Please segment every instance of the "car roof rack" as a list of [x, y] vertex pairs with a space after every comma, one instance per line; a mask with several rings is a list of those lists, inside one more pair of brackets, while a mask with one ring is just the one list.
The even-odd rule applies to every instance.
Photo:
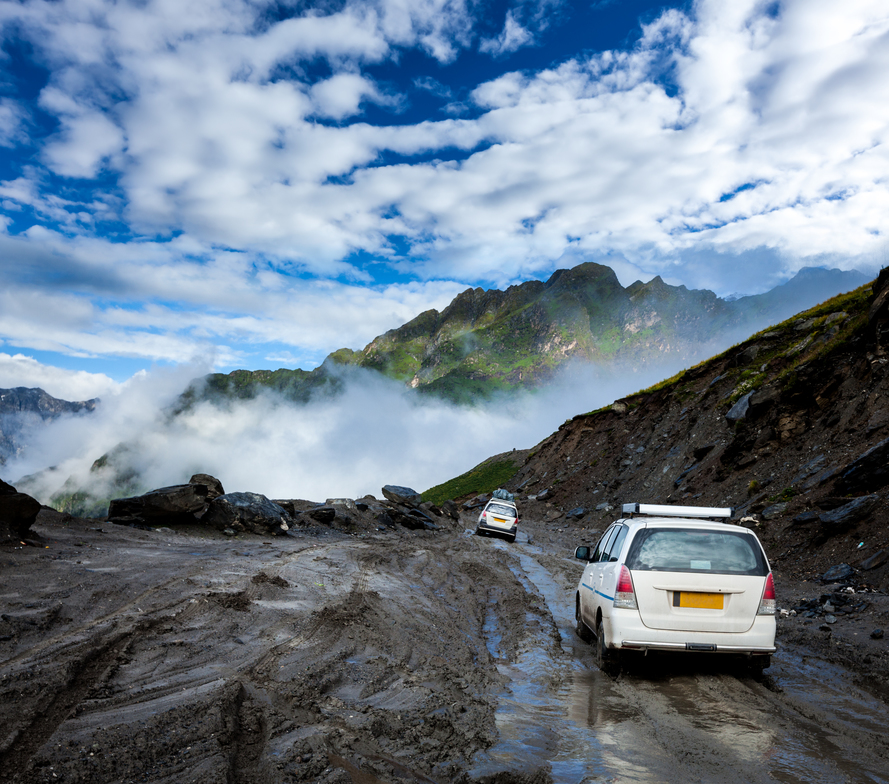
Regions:
[[627, 503], [622, 505], [622, 513], [631, 516], [636, 514], [672, 517], [699, 518], [716, 518], [727, 519], [732, 517], [734, 512], [733, 508], [725, 508], [690, 506], [659, 505], [653, 504]]

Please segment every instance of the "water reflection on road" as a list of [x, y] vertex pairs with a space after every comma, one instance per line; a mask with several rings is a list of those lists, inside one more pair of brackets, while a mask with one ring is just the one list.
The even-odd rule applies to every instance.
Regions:
[[[799, 658], [783, 651], [776, 655], [766, 684], [738, 674], [723, 660], [701, 658], [691, 662], [685, 657], [641, 660], [615, 681], [596, 669], [591, 650], [574, 633], [573, 592], [560, 586], [538, 560], [541, 551], [526, 545], [508, 550], [517, 560], [512, 570], [530, 593], [541, 597], [552, 618], [553, 627], [530, 634], [516, 661], [497, 661], [507, 686], [500, 696], [496, 719], [500, 742], [474, 759], [473, 778], [505, 771], [529, 775], [539, 770], [557, 783], [618, 782], [888, 782], [884, 757], [889, 754], [883, 704], [866, 694], [856, 692], [830, 665], [803, 664]], [[528, 629], [540, 629], [530, 613]], [[489, 648], [494, 656], [499, 645]]]

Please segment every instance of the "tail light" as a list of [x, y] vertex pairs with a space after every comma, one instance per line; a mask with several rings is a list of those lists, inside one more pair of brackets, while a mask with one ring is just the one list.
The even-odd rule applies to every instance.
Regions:
[[770, 572], [767, 578], [759, 608], [756, 615], [776, 615], [776, 598], [772, 573]]
[[486, 519], [486, 513], [484, 510], [481, 514], [481, 518], [484, 519]]
[[638, 609], [635, 597], [634, 589], [630, 572], [626, 565], [622, 565], [617, 583], [613, 605], [615, 608], [634, 609]]

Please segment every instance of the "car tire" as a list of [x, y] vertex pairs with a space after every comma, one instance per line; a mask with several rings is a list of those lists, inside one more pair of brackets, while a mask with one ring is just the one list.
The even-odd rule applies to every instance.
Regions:
[[620, 670], [619, 654], [614, 650], [607, 647], [605, 640], [604, 630], [602, 620], [599, 619], [596, 629], [596, 664], [601, 671], [609, 675], [616, 675]]
[[509, 542], [515, 542], [516, 538], [516, 535], [514, 534], [511, 536], [507, 536], [506, 539]]
[[592, 632], [589, 628], [583, 621], [581, 617], [579, 601], [576, 601], [576, 632], [579, 638], [584, 642], [588, 644], [592, 642], [594, 636]]

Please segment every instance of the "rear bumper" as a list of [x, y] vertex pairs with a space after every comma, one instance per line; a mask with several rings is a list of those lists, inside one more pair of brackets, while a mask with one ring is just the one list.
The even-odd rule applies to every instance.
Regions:
[[517, 525], [500, 527], [485, 523], [478, 523], [476, 532], [496, 533], [514, 536], [517, 531]]
[[643, 651], [652, 650], [675, 651], [754, 654], [771, 654], [776, 651], [776, 647], [755, 647], [747, 645], [731, 645], [712, 643], [672, 643], [655, 641], [635, 640], [622, 640], [618, 647], [623, 650], [638, 650]]
[[643, 624], [638, 612], [633, 610], [612, 610], [611, 618], [603, 619], [606, 641], [610, 647], [621, 649], [644, 651], [707, 652], [736, 654], [769, 655], [776, 651], [775, 641], [776, 625], [775, 616], [757, 616], [749, 629], [739, 633], [717, 632], [699, 632], [651, 629]]

